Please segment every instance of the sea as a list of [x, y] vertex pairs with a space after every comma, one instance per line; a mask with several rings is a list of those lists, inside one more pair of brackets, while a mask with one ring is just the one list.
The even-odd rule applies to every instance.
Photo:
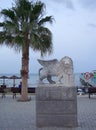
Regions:
[[[10, 77], [14, 75], [18, 77], [20, 77], [20, 74], [0, 74], [0, 77], [4, 76], [8, 77], [8, 78], [2, 79], [4, 78], [0, 78], [0, 84], [1, 86], [4, 82], [5, 83], [7, 87], [12, 87], [14, 84], [15, 81], [15, 87], [18, 87], [19, 83], [20, 83], [21, 79], [14, 79], [16, 80], [12, 79], [9, 79], [9, 77]], [[29, 74], [28, 81], [28, 87], [37, 87], [38, 86], [39, 76], [38, 74]], [[74, 74], [75, 80], [75, 84], [78, 88], [79, 87], [81, 86], [80, 77], [80, 73], [76, 73]], [[45, 82], [47, 82], [46, 79]]]

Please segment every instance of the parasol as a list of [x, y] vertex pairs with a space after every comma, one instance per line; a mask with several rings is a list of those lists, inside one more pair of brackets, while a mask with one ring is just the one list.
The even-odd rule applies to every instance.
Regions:
[[9, 79], [8, 78], [7, 76], [1, 76], [0, 79], [3, 79], [3, 85], [5, 85], [5, 79]]
[[8, 78], [11, 79], [13, 79], [13, 87], [15, 87], [15, 81], [16, 79], [20, 79], [22, 78], [15, 75], [12, 76]]

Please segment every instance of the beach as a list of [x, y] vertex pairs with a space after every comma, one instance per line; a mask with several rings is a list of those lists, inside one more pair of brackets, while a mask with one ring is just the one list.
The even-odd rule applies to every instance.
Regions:
[[17, 101], [20, 96], [21, 95], [17, 95], [17, 98], [13, 99], [12, 96], [13, 95], [6, 95], [6, 97], [2, 99], [0, 94], [0, 130], [96, 130], [96, 95], [92, 95], [90, 100], [88, 97], [88, 95], [78, 95], [77, 98], [77, 107], [78, 123], [78, 127], [75, 128], [71, 128], [51, 127], [37, 128], [36, 125], [36, 105], [35, 94], [31, 95], [28, 95], [31, 97], [31, 101], [27, 102], [19, 102]]

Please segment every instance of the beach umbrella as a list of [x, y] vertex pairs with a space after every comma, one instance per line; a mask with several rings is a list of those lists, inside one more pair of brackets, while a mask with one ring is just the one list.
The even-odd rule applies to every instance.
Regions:
[[16, 79], [20, 79], [22, 78], [15, 75], [12, 76], [8, 78], [11, 79], [13, 79], [13, 87], [15, 87], [15, 81]]
[[1, 76], [0, 79], [3, 79], [3, 85], [5, 85], [5, 79], [9, 79], [8, 78], [7, 76]]

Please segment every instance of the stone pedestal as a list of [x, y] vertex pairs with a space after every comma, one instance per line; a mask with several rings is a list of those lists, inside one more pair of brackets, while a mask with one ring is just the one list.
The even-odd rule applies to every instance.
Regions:
[[41, 85], [36, 88], [36, 123], [37, 127], [76, 127], [77, 125], [77, 95], [76, 88], [74, 87], [68, 87], [60, 85], [59, 86], [51, 85]]

